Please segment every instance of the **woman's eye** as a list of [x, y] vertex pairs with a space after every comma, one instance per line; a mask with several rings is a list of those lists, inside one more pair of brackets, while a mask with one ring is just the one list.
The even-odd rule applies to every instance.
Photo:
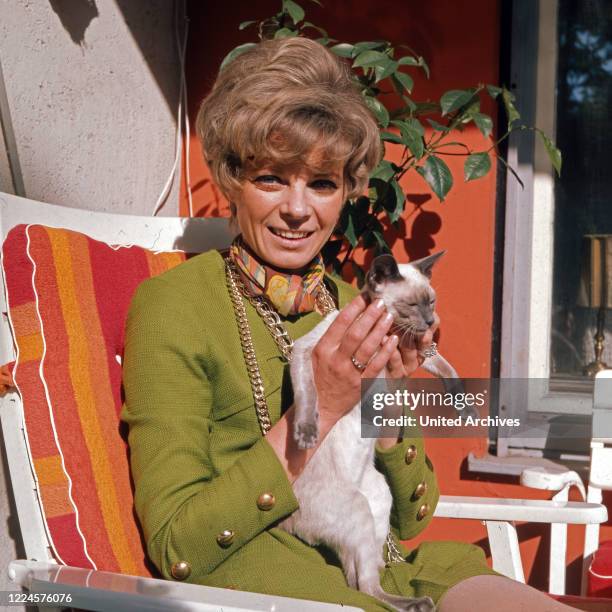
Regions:
[[414, 307], [418, 306], [418, 304], [416, 303], [410, 303], [409, 306]]
[[267, 184], [278, 183], [282, 182], [281, 181], [281, 180], [278, 176], [274, 175], [261, 175], [256, 177], [255, 182]]
[[331, 180], [325, 179], [320, 179], [312, 182], [311, 187], [318, 190], [333, 190], [337, 189], [336, 183]]

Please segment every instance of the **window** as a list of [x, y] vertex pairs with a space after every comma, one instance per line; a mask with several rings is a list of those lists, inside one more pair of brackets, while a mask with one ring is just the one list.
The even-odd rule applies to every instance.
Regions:
[[[582, 370], [595, 359], [594, 339], [599, 313], [604, 345], [602, 360], [612, 364], [612, 314], [601, 323], [606, 314], [589, 303], [589, 249], [593, 239], [586, 236], [612, 234], [612, 173], [607, 156], [612, 144], [612, 13], [608, 0], [514, 0], [513, 5], [511, 65], [511, 79], [524, 123], [538, 126], [554, 137], [564, 156], [562, 179], [555, 178], [540, 141], [524, 131], [509, 139], [508, 160], [524, 182], [524, 190], [510, 175], [507, 181], [504, 248], [500, 374], [502, 378], [542, 380], [542, 389], [523, 398], [501, 390], [499, 411], [507, 416], [518, 416], [536, 424], [538, 437], [517, 438], [509, 431], [498, 431], [498, 455], [538, 453], [564, 457], [587, 454], [592, 396], [592, 380]], [[554, 433], [572, 429], [574, 437]], [[609, 254], [608, 278], [612, 274]]]

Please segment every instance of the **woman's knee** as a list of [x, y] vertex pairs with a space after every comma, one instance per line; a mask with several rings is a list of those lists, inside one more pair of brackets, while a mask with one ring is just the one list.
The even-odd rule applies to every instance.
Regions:
[[575, 609], [558, 602], [547, 595], [529, 586], [505, 577], [488, 575], [480, 575], [471, 577], [458, 583], [452, 587], [443, 595], [438, 604], [437, 612], [475, 612], [495, 610], [497, 612], [531, 612], [536, 609], [540, 612], [567, 612]]

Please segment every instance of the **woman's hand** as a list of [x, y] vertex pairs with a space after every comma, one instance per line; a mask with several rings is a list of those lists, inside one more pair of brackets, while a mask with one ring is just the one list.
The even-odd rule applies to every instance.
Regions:
[[[386, 365], [393, 354], [397, 353], [398, 336], [386, 336], [393, 322], [392, 315], [387, 312], [381, 300], [377, 300], [368, 306], [362, 293], [344, 307], [313, 349], [312, 356], [312, 364], [319, 405], [321, 421], [331, 426], [361, 400], [361, 378], [375, 378]], [[353, 357], [358, 364], [367, 366], [360, 370], [351, 359]]]
[[440, 320], [438, 314], [434, 312], [434, 322], [430, 328], [421, 336], [416, 338], [412, 337], [406, 339], [406, 341], [401, 343], [397, 350], [393, 352], [387, 365], [388, 375], [387, 377], [396, 379], [410, 376], [423, 363], [424, 358], [421, 354], [424, 350], [430, 347], [433, 341], [434, 335], [439, 326]]

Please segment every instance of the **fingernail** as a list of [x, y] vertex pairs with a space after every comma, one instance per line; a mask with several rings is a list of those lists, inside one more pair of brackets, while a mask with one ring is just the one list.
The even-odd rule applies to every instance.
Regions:
[[393, 314], [391, 313], [387, 313], [384, 317], [384, 318], [385, 323], [388, 323], [392, 321], [393, 319]]
[[379, 309], [381, 309], [385, 307], [384, 301], [382, 298], [378, 298], [374, 303], [374, 306]]
[[393, 334], [391, 337], [391, 342], [397, 344], [399, 340], [399, 337], [397, 335]]

